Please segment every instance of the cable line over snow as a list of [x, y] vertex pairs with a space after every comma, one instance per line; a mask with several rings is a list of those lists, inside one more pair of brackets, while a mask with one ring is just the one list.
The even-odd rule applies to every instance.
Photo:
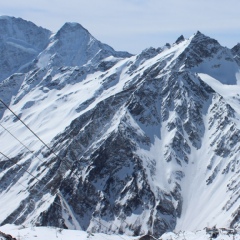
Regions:
[[[6, 131], [16, 140], [30, 152], [28, 153], [34, 153], [34, 151], [33, 151], [28, 147], [21, 141], [16, 137], [6, 128], [0, 123], [0, 126]], [[43, 159], [42, 161], [37, 155], [36, 158], [42, 162], [43, 163], [44, 163]]]
[[55, 156], [61, 160], [58, 155], [54, 153], [52, 149], [39, 137], [28, 125], [23, 122], [25, 121], [22, 121], [20, 117], [12, 110], [10, 108], [0, 97], [0, 102], [16, 117], [31, 133], [45, 146], [47, 147], [49, 151], [55, 155]]
[[[43, 140], [22, 120], [21, 119], [2, 99], [0, 99], [0, 101], [16, 118], [33, 134], [40, 142], [44, 144], [51, 153], [55, 156], [63, 163], [65, 163], [65, 160], [61, 159]], [[1, 127], [5, 130], [15, 139], [31, 153], [33, 154], [33, 151], [28, 148], [25, 144], [16, 137], [6, 128], [0, 123]], [[41, 180], [36, 177], [27, 170], [24, 171], [26, 172], [39, 182], [43, 182], [43, 180]], [[97, 222], [100, 224], [100, 225], [107, 229], [109, 228], [96, 219], [93, 220]], [[11, 158], [10, 158], [1, 152], [0, 153], [2, 155], [9, 160], [11, 160]], [[53, 201], [52, 203], [64, 208], [65, 207]], [[52, 171], [52, 169], [48, 166], [46, 165], [45, 167]], [[117, 234], [121, 239], [125, 240], [121, 235]], [[39, 157], [35, 157], [38, 159], [42, 162], [45, 163]], [[73, 170], [71, 173], [77, 177], [78, 177], [74, 172]], [[15, 164], [21, 167], [22, 166], [15, 162]], [[44, 189], [38, 189], [44, 194], [42, 190]], [[121, 220], [127, 224], [125, 221], [126, 220], [121, 219]], [[60, 199], [59, 193], [56, 193]], [[112, 223], [114, 225], [118, 228], [118, 227], [116, 224]], [[112, 209], [111, 205], [110, 208]], [[25, 187], [26, 189], [28, 188], [26, 187]], [[23, 186], [22, 183], [21, 185]], [[57, 191], [59, 191], [58, 189]], [[87, 197], [86, 195], [85, 197]], [[47, 202], [49, 202], [48, 200]]]
[[[0, 123], [0, 126], [6, 131], [17, 141], [28, 150], [29, 153], [33, 154], [35, 152], [33, 151], [28, 147], [14, 135], [6, 128]], [[41, 162], [45, 164], [45, 162], [37, 156], [34, 156], [34, 158], [36, 158]], [[48, 167], [50, 166], [45, 165], [45, 167], [49, 169], [51, 173], [53, 171], [52, 168]]]
[[[40, 182], [41, 181], [43, 181], [39, 179], [31, 173], [26, 169], [25, 168], [25, 172], [26, 172], [30, 175], [35, 179]], [[13, 160], [4, 154], [5, 153], [0, 152], [1, 156], [2, 155], [9, 160], [11, 161]], [[22, 166], [16, 162], [13, 163], [22, 168]]]

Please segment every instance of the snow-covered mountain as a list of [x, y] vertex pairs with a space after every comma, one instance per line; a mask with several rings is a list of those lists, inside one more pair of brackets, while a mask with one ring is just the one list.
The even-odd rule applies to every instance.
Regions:
[[[229, 227], [236, 228], [240, 227], [240, 171], [239, 163], [240, 135], [240, 57], [239, 45], [231, 49], [222, 46], [215, 40], [199, 32], [187, 39], [182, 36], [174, 43], [156, 49], [150, 48], [135, 56], [125, 52], [118, 52], [97, 40], [85, 29], [77, 23], [67, 23], [55, 34], [41, 29], [45, 34], [46, 42], [33, 34], [29, 35], [34, 46], [41, 43], [38, 53], [31, 58], [31, 63], [22, 72], [14, 66], [1, 72], [3, 76], [8, 76], [0, 85], [0, 97], [10, 108], [42, 141], [32, 134], [15, 115], [2, 104], [0, 106], [0, 139], [1, 143], [0, 170], [0, 185], [1, 225], [9, 223], [42, 226], [51, 226], [95, 232], [135, 235], [151, 234], [159, 238], [163, 233], [175, 230], [198, 230], [208, 226]], [[5, 17], [10, 23], [11, 29], [18, 29], [18, 37], [27, 35], [19, 30], [21, 23], [33, 25], [24, 21]], [[14, 48], [5, 51], [14, 52]]]
[[63, 27], [55, 34], [51, 37], [50, 42], [46, 49], [39, 55], [38, 60], [37, 66], [41, 68], [50, 65], [51, 67], [56, 66], [81, 66], [85, 64], [96, 65], [100, 64], [100, 61], [108, 57], [121, 58], [131, 57], [130, 53], [124, 52], [117, 52], [109, 46], [98, 41], [84, 28], [80, 24], [76, 23], [65, 23]]
[[0, 74], [0, 82], [11, 75], [16, 72], [26, 72], [28, 71], [32, 61], [36, 58], [39, 53], [44, 50], [48, 43], [51, 32], [48, 30], [37, 26], [31, 22], [26, 21], [20, 18], [17, 18], [5, 16], [0, 16], [0, 51], [1, 55], [0, 62], [1, 69]]

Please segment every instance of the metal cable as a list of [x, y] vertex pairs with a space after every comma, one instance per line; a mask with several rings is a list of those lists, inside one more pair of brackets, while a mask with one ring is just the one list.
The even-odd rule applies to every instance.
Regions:
[[[4, 103], [2, 99], [0, 99], [0, 102], [22, 123], [36, 138], [48, 148], [50, 152], [54, 155], [63, 163], [65, 163], [65, 161], [60, 158], [43, 140], [26, 124], [20, 118], [14, 111], [10, 109], [5, 102]], [[0, 124], [3, 128], [21, 144], [32, 153], [33, 153], [28, 147], [19, 140], [8, 130], [1, 124]], [[107, 229], [109, 228], [107, 227], [101, 223], [101, 222], [96, 219], [93, 219], [96, 221], [101, 225]], [[39, 182], [43, 180], [41, 180], [36, 178], [36, 177], [26, 170], [26, 172], [30, 174], [33, 177], [39, 181]], [[0, 153], [1, 154], [6, 157], [6, 158], [10, 160], [6, 155], [1, 152]], [[121, 235], [117, 234], [119, 237], [125, 240]], [[46, 167], [52, 171], [52, 170], [50, 167], [46, 166]], [[54, 202], [52, 202], [54, 203], [61, 207], [62, 206], [58, 204]], [[72, 173], [77, 177], [78, 177], [73, 171]], [[118, 228], [118, 227], [116, 224], [112, 223], [114, 225]], [[37, 157], [42, 163], [43, 161], [41, 160]], [[21, 166], [16, 163], [15, 164], [19, 166]], [[120, 220], [124, 221], [127, 224], [123, 219]], [[110, 208], [112, 209], [111, 205]]]

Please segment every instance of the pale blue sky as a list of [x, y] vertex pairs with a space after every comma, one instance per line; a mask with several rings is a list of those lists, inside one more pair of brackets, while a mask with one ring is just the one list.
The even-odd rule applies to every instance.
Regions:
[[182, 34], [188, 38], [198, 30], [207, 35], [217, 39], [224, 46], [232, 47], [238, 42], [240, 42], [240, 13], [239, 15], [240, 4], [240, 0], [145, 0], [40, 0], [9, 0], [0, 2], [0, 15], [8, 15], [22, 18], [32, 21], [36, 24], [49, 29], [55, 32], [66, 22], [79, 22], [94, 36], [101, 41], [110, 45], [117, 50], [125, 50], [134, 53], [138, 53], [149, 46], [159, 47], [168, 42], [172, 43]]

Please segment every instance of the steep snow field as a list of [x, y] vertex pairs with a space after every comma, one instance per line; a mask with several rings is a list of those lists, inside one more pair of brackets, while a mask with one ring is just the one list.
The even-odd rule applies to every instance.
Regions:
[[[124, 235], [110, 235], [98, 233], [90, 234], [84, 231], [70, 230], [48, 227], [36, 227], [32, 226], [32, 227], [17, 226], [8, 224], [4, 226], [0, 227], [0, 231], [11, 235], [17, 239], [28, 240], [44, 240], [48, 239], [55, 240], [70, 240], [68, 239], [74, 240], [76, 239], [87, 240], [89, 239], [94, 240], [137, 240], [141, 237], [131, 237]], [[170, 232], [164, 234], [159, 238], [155, 239], [168, 240], [208, 240], [212, 236], [204, 230], [200, 230], [195, 232], [185, 231], [181, 231], [177, 233]], [[220, 231], [219, 235], [213, 239], [220, 240], [240, 240], [240, 233], [232, 234], [227, 234], [226, 232]]]
[[7, 225], [0, 227], [0, 231], [11, 235], [17, 239], [26, 240], [48, 240], [46, 239], [53, 240], [78, 240], [76, 239], [86, 240], [90, 239], [95, 240], [131, 240], [138, 239], [138, 237], [121, 236], [117, 235], [110, 235], [98, 233], [94, 234], [90, 234], [84, 231], [68, 230], [58, 228], [44, 227], [35, 227], [33, 226], [28, 228], [21, 226], [10, 225]]

